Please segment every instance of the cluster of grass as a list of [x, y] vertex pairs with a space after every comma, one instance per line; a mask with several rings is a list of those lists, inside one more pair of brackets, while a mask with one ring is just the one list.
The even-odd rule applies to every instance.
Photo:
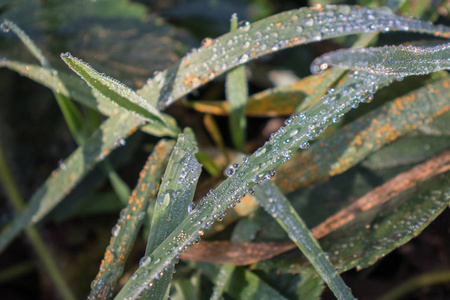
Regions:
[[[9, 249], [23, 247], [11, 243], [23, 230], [58, 298], [72, 299], [89, 294], [88, 299], [224, 299], [318, 299], [327, 285], [337, 299], [355, 299], [339, 273], [370, 266], [423, 231], [450, 203], [448, 118], [450, 77], [449, 27], [409, 17], [413, 12], [424, 18], [436, 18], [426, 7], [402, 1], [387, 1], [382, 8], [374, 1], [360, 1], [370, 7], [318, 4], [262, 17], [272, 6], [262, 1], [250, 1], [248, 6], [261, 14], [261, 19], [251, 23], [232, 15], [228, 34], [202, 40], [201, 47], [185, 52], [190, 39], [154, 15], [149, 19], [142, 5], [122, 0], [108, 1], [96, 0], [81, 8], [79, 1], [50, 1], [38, 5], [24, 1], [2, 3], [2, 40], [0, 66], [23, 75], [51, 90], [76, 147], [45, 180], [36, 178], [30, 200], [25, 204], [11, 170], [9, 143], [0, 143], [0, 178], [4, 193], [17, 214], [7, 216], [0, 234], [0, 251], [9, 256]], [[30, 265], [20, 260], [3, 272], [4, 281], [29, 274]], [[187, 29], [195, 29], [188, 7], [161, 10], [161, 15], [174, 16], [183, 11]], [[426, 274], [421, 278], [428, 284], [449, 281], [449, 271]], [[262, 60], [290, 47], [285, 60], [275, 67]], [[386, 295], [390, 300], [410, 291], [419, 278]], [[395, 43], [384, 37], [399, 32], [413, 33]], [[36, 225], [50, 225], [52, 238], [43, 238]], [[76, 253], [55, 249], [59, 238], [62, 245], [82, 248]], [[321, 56], [308, 65], [314, 57], [326, 51], [313, 45], [342, 49]], [[6, 124], [14, 125], [7, 119], [1, 122], [0, 141], [6, 141]], [[98, 268], [97, 275], [85, 280], [80, 279]], [[267, 129], [261, 130], [260, 120], [265, 120]], [[94, 234], [98, 242], [81, 233]], [[61, 267], [65, 255], [69, 267]], [[269, 77], [276, 86], [266, 86]], [[228, 2], [217, 1], [218, 9]], [[276, 71], [291, 66], [292, 71]], [[118, 219], [111, 224], [110, 215]], [[376, 47], [388, 43], [397, 45]], [[447, 9], [443, 3], [439, 11]]]

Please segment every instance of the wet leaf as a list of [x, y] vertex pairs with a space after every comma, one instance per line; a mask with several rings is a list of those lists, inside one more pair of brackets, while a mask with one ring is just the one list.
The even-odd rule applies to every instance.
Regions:
[[[61, 58], [67, 63], [69, 67], [81, 77], [94, 89], [104, 97], [130, 112], [134, 113], [150, 122], [159, 122], [161, 126], [169, 127], [172, 124], [167, 120], [169, 116], [164, 116], [153, 106], [145, 99], [128, 87], [113, 79], [99, 73], [86, 63], [79, 59], [74, 57], [69, 53], [61, 54]], [[176, 132], [176, 129], [170, 128], [175, 132]]]
[[[284, 12], [264, 19], [255, 23], [240, 27], [240, 30], [226, 34], [205, 44], [202, 48], [193, 50], [174, 66], [158, 74], [146, 83], [142, 91], [143, 96], [149, 99], [157, 99], [159, 109], [163, 109], [194, 89], [208, 82], [223, 73], [235, 67], [267, 54], [299, 45], [351, 34], [368, 33], [380, 31], [400, 30], [432, 34], [443, 37], [448, 37], [450, 33], [449, 29], [441, 25], [435, 26], [429, 23], [394, 15], [389, 9], [372, 9], [340, 5], [335, 6], [331, 5], [326, 7], [306, 8]], [[334, 30], [329, 30], [327, 26], [333, 26]]]
[[148, 205], [155, 197], [159, 182], [169, 158], [169, 155], [173, 147], [174, 143], [170, 141], [163, 140], [155, 146], [153, 153], [149, 157], [142, 171], [137, 185], [128, 200], [128, 205], [121, 211], [119, 219], [111, 231], [112, 235], [110, 243], [106, 250], [104, 258], [100, 266], [99, 272], [91, 285], [91, 291], [87, 299], [109, 299], [112, 295], [116, 283], [122, 275], [126, 260], [131, 250], [137, 235], [144, 220]]
[[399, 77], [428, 74], [432, 72], [436, 72], [450, 69], [450, 63], [448, 57], [450, 57], [450, 44], [443, 44], [432, 47], [419, 47], [410, 45], [406, 46], [401, 45], [395, 46], [374, 47], [358, 49], [343, 49], [333, 52], [327, 53], [315, 59], [311, 65], [311, 72], [314, 74], [321, 74], [327, 69], [331, 67], [342, 69], [364, 71], [379, 74], [393, 75]]
[[[167, 168], [164, 174], [153, 211], [151, 226], [145, 255], [141, 260], [140, 268], [145, 268], [152, 264], [153, 257], [153, 252], [179, 224], [195, 206], [192, 201], [197, 182], [201, 172], [201, 166], [194, 156], [197, 151], [197, 147], [194, 134], [191, 129], [187, 128], [184, 133], [179, 135], [177, 142], [171, 154]], [[152, 299], [163, 299], [168, 292], [172, 279], [174, 269], [174, 265], [170, 265], [163, 271], [159, 271], [156, 275], [156, 280], [151, 283], [152, 288], [143, 292], [142, 297], [148, 297]], [[131, 284], [139, 283], [138, 273], [141, 269], [138, 269], [124, 288]]]

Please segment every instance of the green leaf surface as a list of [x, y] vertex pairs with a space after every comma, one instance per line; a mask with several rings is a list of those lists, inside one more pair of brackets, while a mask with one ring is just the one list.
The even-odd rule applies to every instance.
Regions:
[[341, 270], [347, 270], [354, 267], [361, 269], [371, 265], [383, 256], [407, 242], [416, 236], [450, 204], [450, 178], [448, 172], [432, 178], [420, 184], [417, 188], [409, 190], [381, 206], [360, 215], [357, 219], [328, 237], [323, 239], [322, 244], [328, 253], [335, 254], [332, 259]]
[[314, 74], [320, 74], [330, 67], [369, 72], [379, 74], [393, 75], [398, 77], [427, 74], [450, 69], [450, 64], [449, 60], [450, 54], [450, 45], [449, 43], [431, 47], [418, 47], [410, 45], [406, 46], [401, 45], [395, 46], [374, 47], [359, 49], [343, 49], [325, 54], [315, 59], [311, 65], [311, 72]]
[[318, 243], [314, 238], [306, 225], [289, 202], [273, 182], [268, 181], [256, 189], [255, 194], [263, 208], [277, 221], [288, 234], [290, 239], [299, 247], [302, 252], [311, 263], [324, 281], [333, 292], [337, 299], [355, 299], [351, 292], [328, 259]]
[[[395, 31], [399, 30], [432, 34], [443, 37], [449, 37], [450, 29], [441, 25], [434, 26], [429, 23], [394, 15], [389, 9], [370, 9], [361, 7], [341, 5], [331, 5], [326, 7], [312, 8], [301, 8], [297, 10], [287, 11], [241, 27], [237, 31], [229, 33], [207, 43], [201, 49], [195, 49], [189, 53], [175, 65], [165, 71], [158, 73], [153, 79], [148, 80], [142, 91], [145, 98], [157, 100], [159, 109], [163, 109], [191, 91], [231, 69], [264, 55], [299, 45], [352, 34]], [[335, 30], [327, 29], [331, 24]]]
[[[248, 97], [248, 91], [245, 70], [245, 66], [240, 66], [231, 70], [227, 73], [225, 86], [226, 98], [229, 104], [230, 109], [229, 122], [229, 126], [232, 140], [234, 147], [239, 151], [243, 153], [246, 137], [247, 124], [245, 114]], [[233, 14], [231, 21], [231, 31], [237, 30], [238, 24], [237, 14]]]
[[105, 255], [100, 267], [99, 272], [95, 279], [91, 285], [91, 291], [87, 299], [108, 299], [112, 297], [112, 294], [117, 281], [122, 275], [124, 266], [145, 216], [149, 202], [155, 198], [158, 185], [166, 165], [169, 159], [169, 155], [173, 147], [174, 143], [171, 141], [161, 140], [155, 147], [153, 152], [149, 157], [142, 171], [137, 185], [128, 200], [128, 204], [120, 213], [120, 217], [111, 232], [112, 236], [109, 246], [106, 249]]
[[[195, 153], [198, 151], [194, 134], [190, 128], [186, 128], [180, 135], [172, 153], [160, 187], [154, 208], [146, 252], [141, 261], [141, 268], [152, 263], [152, 253], [166, 238], [188, 214], [189, 206], [192, 205], [196, 184], [201, 172], [201, 166], [195, 157]], [[166, 268], [163, 274], [158, 274], [158, 279], [153, 284], [151, 289], [144, 292], [142, 296], [153, 299], [165, 299], [171, 284], [174, 266]]]
[[391, 168], [403, 165], [417, 163], [423, 160], [439, 153], [446, 149], [450, 148], [450, 140], [448, 137], [422, 136], [410, 136], [399, 139], [371, 154], [362, 162], [362, 166], [372, 169], [376, 169]]
[[366, 157], [390, 142], [422, 125], [430, 122], [433, 118], [450, 110], [449, 94], [450, 78], [445, 78], [429, 84], [391, 102], [363, 116], [339, 130], [331, 136], [313, 144], [309, 150], [297, 153], [293, 159], [285, 164], [278, 170], [278, 174], [275, 179], [278, 186], [286, 193], [307, 185], [312, 182], [324, 179], [342, 173], [358, 163]]
[[70, 68], [86, 81], [89, 85], [107, 99], [122, 107], [128, 111], [136, 114], [150, 122], [159, 122], [161, 126], [169, 127], [175, 134], [176, 130], [175, 128], [170, 128], [171, 124], [167, 119], [170, 117], [164, 116], [146, 100], [131, 89], [116, 80], [113, 79], [99, 73], [86, 63], [66, 53], [61, 55], [61, 58], [68, 64]]

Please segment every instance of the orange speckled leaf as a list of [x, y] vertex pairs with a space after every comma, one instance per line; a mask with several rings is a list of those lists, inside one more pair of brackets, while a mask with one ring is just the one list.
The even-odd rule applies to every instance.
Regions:
[[393, 141], [406, 133], [416, 129], [421, 125], [430, 122], [433, 118], [450, 110], [450, 79], [446, 78], [425, 86], [393, 101], [365, 115], [341, 129], [331, 136], [312, 145], [310, 149], [298, 153], [278, 170], [275, 179], [281, 190], [286, 193], [308, 185], [313, 182], [337, 175], [347, 170], [359, 162], [372, 152]]
[[147, 209], [149, 203], [155, 198], [159, 184], [160, 179], [165, 169], [172, 149], [174, 145], [174, 141], [161, 140], [155, 147], [153, 152], [150, 156], [141, 172], [138, 183], [129, 198], [128, 204], [121, 212], [117, 224], [113, 227], [110, 244], [107, 248], [103, 259], [101, 263], [99, 272], [96, 277], [91, 286], [92, 289], [88, 299], [107, 299], [111, 297], [116, 283], [122, 274], [127, 257], [129, 255], [138, 232], [143, 222]]
[[[334, 231], [355, 219], [358, 214], [385, 203], [394, 197], [426, 180], [450, 169], [450, 151], [444, 151], [444, 152], [409, 170], [398, 175], [382, 185], [376, 188], [343, 209], [329, 217], [323, 222], [312, 229], [313, 236], [318, 239]], [[251, 243], [245, 242], [219, 241], [202, 241], [201, 243], [190, 248], [181, 255], [181, 259], [201, 262], [222, 263], [226, 263], [238, 265], [247, 265], [269, 259], [287, 251], [298, 248], [293, 242], [257, 242]]]

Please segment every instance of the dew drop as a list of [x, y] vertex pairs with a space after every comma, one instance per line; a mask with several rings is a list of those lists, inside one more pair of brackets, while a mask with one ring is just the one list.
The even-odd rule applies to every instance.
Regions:
[[190, 203], [188, 207], [188, 213], [191, 214], [192, 214], [192, 212], [196, 209], [197, 205], [196, 203]]
[[300, 149], [305, 150], [309, 148], [310, 148], [310, 146], [309, 142], [303, 142], [299, 147]]
[[152, 260], [150, 256], [144, 256], [140, 259], [139, 266], [142, 267], [143, 267], [149, 264], [151, 261]]
[[119, 227], [121, 226], [116, 225], [112, 228], [111, 233], [113, 237], [114, 235], [114, 237], [118, 236], [119, 233], [121, 228]]
[[1, 29], [4, 33], [5, 31], [5, 33], [10, 31], [10, 29], [9, 25], [5, 22], [3, 22], [0, 26]]

